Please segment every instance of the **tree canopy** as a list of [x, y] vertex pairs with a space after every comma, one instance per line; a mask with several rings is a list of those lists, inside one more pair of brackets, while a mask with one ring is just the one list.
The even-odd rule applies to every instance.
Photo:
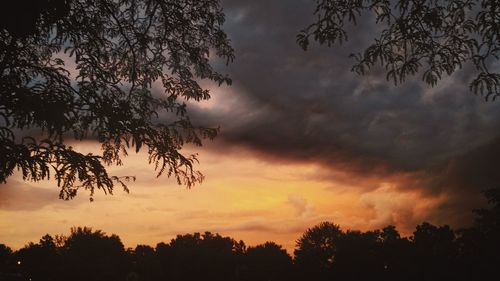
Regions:
[[[218, 0], [128, 0], [76, 1], [60, 0], [20, 1], [4, 4], [1, 10], [0, 23], [0, 156], [0, 182], [4, 182], [17, 170], [21, 171], [24, 180], [35, 181], [54, 178], [61, 189], [59, 198], [72, 199], [80, 188], [90, 190], [91, 198], [96, 188], [110, 194], [117, 183], [127, 191], [126, 181], [135, 179], [128, 176], [119, 177], [107, 174], [106, 165], [121, 165], [129, 149], [146, 149], [158, 175], [164, 174], [175, 177], [178, 183], [189, 187], [203, 180], [203, 175], [193, 167], [197, 155], [185, 155], [180, 151], [186, 143], [201, 145], [203, 139], [216, 137], [217, 127], [198, 126], [192, 123], [187, 112], [185, 100], [202, 101], [210, 98], [209, 91], [200, 86], [199, 81], [206, 78], [219, 84], [230, 83], [230, 79], [213, 68], [213, 58], [221, 58], [226, 64], [234, 59], [232, 46], [222, 28], [224, 16]], [[101, 144], [101, 154], [85, 154], [72, 148], [71, 140], [94, 139]]]
[[483, 95], [487, 99], [494, 99], [500, 95], [500, 77], [498, 65], [500, 46], [500, 7], [497, 0], [344, 0], [318, 0], [315, 12], [316, 20], [297, 35], [297, 41], [303, 49], [307, 49], [311, 40], [330, 46], [348, 40], [348, 23], [356, 24], [361, 16], [374, 20], [378, 26], [374, 31], [375, 39], [363, 52], [351, 55], [357, 61], [351, 69], [359, 74], [364, 74], [370, 69], [379, 64], [385, 68], [387, 80], [391, 80], [396, 84], [401, 83], [410, 75], [421, 74], [424, 81], [433, 86], [445, 75], [450, 75], [467, 63], [471, 63], [474, 68], [474, 76], [468, 87], [475, 93]]

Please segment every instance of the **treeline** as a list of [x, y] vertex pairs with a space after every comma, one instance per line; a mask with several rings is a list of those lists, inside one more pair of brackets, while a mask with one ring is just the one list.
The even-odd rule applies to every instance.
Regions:
[[208, 232], [203, 234], [197, 233], [177, 236], [168, 243], [160, 243], [153, 247], [140, 245], [133, 249], [126, 249], [117, 235], [107, 235], [102, 231], [84, 227], [72, 228], [69, 237], [44, 235], [38, 243], [31, 243], [16, 252], [0, 243], [0, 280], [108, 281], [157, 280], [187, 281], [210, 280], [274, 281], [285, 280], [479, 280], [500, 280], [500, 188], [484, 192], [490, 204], [488, 208], [475, 210], [476, 217], [475, 224], [469, 228], [454, 230], [447, 226], [436, 226], [425, 222], [417, 226], [412, 236], [402, 237], [394, 226], [388, 226], [380, 230], [362, 232], [342, 229], [333, 223], [325, 222], [308, 229], [297, 241], [293, 259], [280, 245], [270, 242], [250, 248], [241, 241]]

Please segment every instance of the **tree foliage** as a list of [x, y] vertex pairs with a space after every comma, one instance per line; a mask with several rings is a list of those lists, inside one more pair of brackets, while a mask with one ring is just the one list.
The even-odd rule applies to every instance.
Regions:
[[[126, 275], [127, 261], [124, 246], [117, 235], [108, 235], [100, 230], [94, 231], [90, 228], [86, 227], [76, 227], [71, 229], [71, 234], [65, 239], [61, 255], [65, 257], [61, 264], [64, 265], [65, 271], [59, 274], [62, 279], [79, 281], [94, 280], [124, 280]], [[83, 265], [91, 270], [80, 271], [77, 275], [73, 274]]]
[[379, 63], [386, 69], [387, 79], [397, 84], [403, 82], [407, 76], [421, 73], [423, 81], [433, 86], [445, 75], [450, 75], [467, 63], [471, 63], [475, 69], [475, 76], [469, 84], [470, 88], [474, 93], [483, 95], [486, 99], [499, 97], [500, 93], [500, 78], [498, 64], [500, 45], [500, 6], [497, 0], [327, 0], [318, 0], [315, 12], [316, 20], [297, 35], [297, 43], [306, 50], [311, 39], [327, 46], [348, 40], [347, 27], [350, 22], [356, 24], [360, 16], [373, 18], [380, 27], [375, 39], [362, 53], [351, 54], [357, 61], [352, 70], [362, 75]]
[[210, 232], [206, 232], [202, 234], [198, 233], [182, 235], [179, 235], [168, 244], [160, 243], [156, 248], [161, 264], [169, 264], [170, 266], [164, 269], [162, 273], [164, 280], [180, 280], [193, 281], [202, 279], [211, 280], [234, 280], [241, 261], [241, 257], [245, 250], [245, 244], [241, 241], [238, 242], [229, 237], [224, 237], [218, 234], [214, 234]]
[[329, 222], [323, 222], [307, 230], [297, 241], [297, 248], [294, 252], [296, 265], [304, 275], [304, 279], [308, 276], [313, 277], [310, 279], [321, 280], [329, 279], [335, 261], [337, 256], [337, 245], [339, 240], [343, 233], [339, 226]]
[[[187, 143], [201, 145], [203, 139], [215, 137], [219, 129], [193, 125], [187, 113], [186, 100], [202, 101], [210, 98], [209, 91], [198, 84], [203, 78], [220, 84], [231, 82], [229, 78], [213, 69], [211, 59], [220, 57], [228, 64], [233, 58], [233, 50], [222, 28], [224, 16], [218, 0], [127, 0], [77, 1], [59, 0], [21, 1], [3, 5], [0, 23], [0, 153], [0, 181], [4, 181], [19, 169], [24, 180], [33, 181], [55, 178], [61, 189], [60, 197], [64, 199], [74, 198], [79, 188], [89, 189], [91, 197], [96, 188], [110, 194], [117, 183], [127, 191], [126, 181], [134, 178], [108, 175], [106, 165], [121, 165], [129, 149], [146, 149], [158, 175], [165, 174], [175, 177], [178, 183], [190, 187], [203, 179], [203, 175], [193, 167], [197, 155], [183, 155], [180, 150]], [[72, 139], [80, 140], [89, 138], [96, 139], [101, 145], [102, 155], [80, 153], [70, 146]]]
[[244, 280], [252, 281], [257, 280], [261, 280], [276, 281], [283, 280], [283, 281], [292, 279], [292, 275], [291, 273], [293, 268], [292, 259], [286, 251], [279, 245], [273, 242], [266, 242], [266, 243], [252, 247], [250, 247], [246, 250], [244, 262], [247, 268]]

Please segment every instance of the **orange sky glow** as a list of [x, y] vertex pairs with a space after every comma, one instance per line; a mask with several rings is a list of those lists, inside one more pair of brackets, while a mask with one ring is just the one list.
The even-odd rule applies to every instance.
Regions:
[[[111, 168], [111, 173], [118, 175], [137, 175], [137, 181], [130, 184], [130, 195], [116, 188], [114, 196], [107, 196], [97, 190], [94, 202], [89, 202], [87, 192], [81, 190], [75, 200], [65, 201], [57, 199], [58, 189], [54, 182], [23, 183], [18, 174], [11, 178], [1, 194], [0, 209], [0, 241], [14, 248], [19, 248], [31, 241], [35, 242], [46, 233], [53, 234], [68, 234], [71, 226], [88, 226], [119, 235], [127, 248], [139, 244], [148, 244], [153, 246], [162, 241], [167, 242], [178, 234], [209, 231], [243, 240], [250, 246], [273, 240], [283, 246], [292, 254], [296, 239], [308, 228], [322, 221], [332, 221], [347, 229], [369, 230], [382, 227], [388, 224], [396, 224], [404, 234], [411, 234], [415, 220], [425, 219], [434, 206], [444, 198], [424, 198], [416, 192], [401, 192], [394, 189], [394, 179], [387, 183], [384, 179], [364, 179], [363, 186], [372, 186], [368, 189], [346, 185], [341, 178], [350, 176], [340, 174], [338, 182], [321, 178], [324, 168], [316, 164], [276, 162], [265, 161], [247, 150], [233, 150], [223, 153], [197, 148], [201, 161], [199, 167], [204, 173], [207, 180], [191, 189], [176, 185], [175, 180], [164, 177], [154, 178], [153, 167], [146, 164], [146, 153], [132, 154], [126, 158], [124, 166]], [[74, 145], [81, 151], [97, 149], [90, 141]]]

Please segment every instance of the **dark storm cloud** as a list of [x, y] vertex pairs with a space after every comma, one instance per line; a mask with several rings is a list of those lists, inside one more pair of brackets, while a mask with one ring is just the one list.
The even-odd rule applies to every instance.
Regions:
[[231, 110], [207, 112], [195, 110], [194, 115], [205, 121], [221, 125], [223, 130], [219, 140], [231, 145], [243, 145], [268, 158], [316, 162], [335, 169], [339, 169], [358, 175], [389, 175], [402, 172], [414, 173], [423, 177], [408, 186], [422, 188], [427, 193], [450, 192], [454, 202], [460, 205], [464, 194], [488, 187], [499, 178], [490, 161], [498, 157], [500, 119], [500, 107], [498, 103], [487, 102], [469, 92], [467, 84], [473, 73], [468, 66], [431, 88], [419, 81], [420, 77], [416, 77], [397, 87], [386, 81], [384, 74], [377, 69], [365, 76], [359, 76], [349, 71], [354, 61], [348, 58], [348, 53], [361, 51], [373, 38], [374, 24], [369, 20], [363, 20], [359, 27], [350, 30], [350, 40], [344, 46], [331, 48], [314, 45], [304, 53], [295, 42], [296, 33], [313, 20], [314, 1], [223, 1], [227, 17], [226, 28], [238, 56], [228, 70], [235, 84], [228, 91], [242, 101]]
[[450, 157], [446, 163], [440, 167], [428, 173], [428, 181], [426, 185], [427, 189], [434, 192], [443, 192], [447, 194], [449, 199], [436, 210], [437, 216], [443, 221], [457, 225], [463, 225], [468, 222], [473, 218], [473, 214], [471, 210], [476, 209], [485, 205], [485, 198], [479, 193], [487, 189], [500, 187], [500, 175], [497, 164], [500, 154], [500, 137], [486, 144], [470, 150], [461, 155]]

